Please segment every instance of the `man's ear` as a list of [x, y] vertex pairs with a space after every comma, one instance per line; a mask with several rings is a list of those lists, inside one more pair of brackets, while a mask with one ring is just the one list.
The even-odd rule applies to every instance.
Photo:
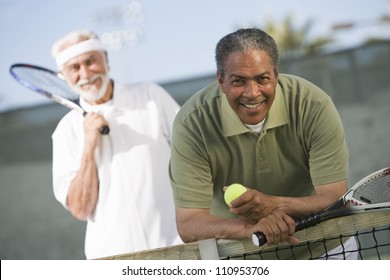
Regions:
[[107, 65], [107, 69], [110, 70], [109, 59], [108, 60], [108, 55], [107, 51], [104, 51], [105, 55], [106, 65]]
[[275, 66], [274, 69], [275, 78], [276, 82], [277, 83], [279, 75], [279, 71], [278, 66]]
[[218, 71], [217, 74], [217, 79], [220, 86], [222, 90], [222, 92], [224, 92], [223, 79], [224, 81], [223, 75], [222, 77]]

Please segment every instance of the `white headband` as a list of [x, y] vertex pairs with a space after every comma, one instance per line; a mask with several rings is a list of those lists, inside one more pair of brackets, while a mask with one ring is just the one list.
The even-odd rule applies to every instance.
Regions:
[[71, 59], [79, 55], [90, 51], [99, 50], [104, 50], [103, 46], [100, 40], [93, 38], [88, 40], [87, 40], [73, 45], [58, 53], [55, 58], [58, 69], [62, 69], [65, 63]]

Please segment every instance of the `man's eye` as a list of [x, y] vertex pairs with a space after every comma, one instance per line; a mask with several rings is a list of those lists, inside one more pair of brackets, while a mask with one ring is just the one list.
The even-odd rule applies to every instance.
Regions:
[[89, 66], [94, 64], [96, 60], [93, 58], [90, 59], [86, 61], [86, 65], [88, 65]]
[[232, 81], [232, 85], [235, 86], [243, 86], [245, 84], [245, 80], [241, 79], [236, 79]]
[[71, 66], [73, 67], [68, 67], [67, 70], [68, 72], [73, 73], [78, 71], [79, 67]]
[[259, 84], [264, 84], [266, 83], [270, 80], [269, 77], [264, 76], [256, 78], [256, 82]]

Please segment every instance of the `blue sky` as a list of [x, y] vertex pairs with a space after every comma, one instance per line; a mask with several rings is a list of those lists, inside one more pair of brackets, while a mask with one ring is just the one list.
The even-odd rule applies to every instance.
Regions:
[[[194, 1], [176, 0], [88, 0], [0, 0], [0, 34], [1, 38], [0, 51], [0, 112], [41, 103], [47, 101], [43, 98], [17, 84], [9, 75], [8, 70], [11, 64], [19, 62], [31, 63], [54, 69], [55, 65], [50, 53], [52, 43], [59, 37], [74, 29], [91, 28], [101, 35], [105, 34], [112, 35], [114, 31], [121, 31], [123, 35], [133, 31], [137, 34], [138, 41], [135, 45], [123, 47], [119, 50], [109, 49], [111, 76], [123, 82], [154, 81], [159, 83], [194, 77], [215, 72], [214, 55], [214, 48], [220, 38], [240, 27], [262, 26], [266, 20], [281, 21], [288, 13], [292, 15], [298, 27], [308, 20], [314, 20], [313, 36], [325, 35], [331, 32], [332, 25], [341, 23], [350, 22], [358, 24], [356, 28], [346, 31], [341, 31], [334, 35], [338, 41], [334, 47], [341, 48], [351, 47], [360, 43], [370, 36], [375, 36], [390, 39], [390, 24], [375, 24], [375, 20], [385, 14], [390, 15], [390, 0], [329, 0], [325, 1], [297, 0], [292, 1], [284, 0], [263, 1], [259, 0], [200, 0]], [[129, 16], [128, 7], [132, 7], [134, 17], [125, 22], [117, 19], [124, 14]]]

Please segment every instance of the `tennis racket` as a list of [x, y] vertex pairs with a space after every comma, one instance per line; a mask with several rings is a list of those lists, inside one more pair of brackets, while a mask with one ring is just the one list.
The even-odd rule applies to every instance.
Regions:
[[[390, 168], [388, 167], [370, 174], [358, 182], [351, 188], [337, 201], [326, 208], [319, 212], [300, 219], [296, 221], [295, 232], [315, 225], [323, 221], [338, 217], [346, 216], [362, 212], [376, 210], [374, 209], [390, 208]], [[266, 236], [261, 232], [256, 232], [252, 234], [252, 241], [255, 246], [263, 246], [266, 242]], [[360, 207], [342, 208], [350, 202]]]
[[[84, 116], [87, 114], [79, 105], [79, 95], [72, 90], [62, 76], [62, 74], [39, 66], [28, 64], [13, 64], [10, 68], [10, 73], [13, 78], [21, 84], [26, 87], [58, 103], [70, 109], [76, 110]], [[108, 134], [110, 130], [108, 126], [102, 126], [99, 130], [102, 135]]]

